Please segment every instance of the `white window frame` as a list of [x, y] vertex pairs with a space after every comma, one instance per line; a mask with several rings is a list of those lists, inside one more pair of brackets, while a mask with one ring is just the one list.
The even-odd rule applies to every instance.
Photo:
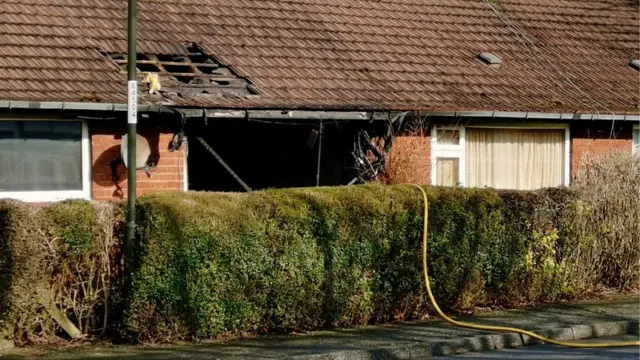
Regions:
[[632, 138], [633, 136], [632, 145], [632, 154], [636, 155], [640, 155], [640, 124], [636, 124], [633, 126], [632, 133]]
[[0, 199], [13, 199], [28, 203], [46, 203], [72, 199], [82, 199], [91, 200], [91, 157], [90, 140], [87, 122], [82, 120], [69, 119], [31, 118], [27, 119], [21, 118], [2, 118], [0, 121], [67, 121], [80, 122], [81, 126], [82, 172], [82, 190], [60, 191], [8, 191], [6, 192], [0, 191]]
[[[459, 186], [465, 186], [466, 178], [466, 174], [464, 171], [466, 168], [466, 140], [465, 127], [459, 126], [434, 126], [431, 131], [431, 181], [432, 185], [436, 185], [437, 181], [437, 158], [458, 158], [459, 170], [458, 172], [459, 176]], [[452, 130], [459, 131], [460, 136], [459, 140], [459, 144], [438, 144], [437, 139], [438, 130]]]
[[189, 143], [188, 138], [185, 138], [185, 140], [183, 144], [184, 151], [180, 150], [181, 156], [181, 160], [183, 163], [183, 174], [182, 178], [183, 184], [183, 191], [188, 193], [189, 189], [189, 178], [188, 165]]
[[[431, 179], [432, 185], [436, 185], [437, 181], [437, 158], [459, 158], [459, 186], [466, 186], [466, 128], [501, 129], [550, 129], [560, 129], [565, 131], [564, 152], [563, 186], [569, 186], [571, 175], [571, 145], [570, 128], [569, 124], [497, 124], [479, 124], [459, 126], [446, 125], [440, 126], [437, 125], [432, 127], [431, 136]], [[459, 145], [438, 144], [437, 141], [438, 130], [458, 130], [460, 134], [460, 140]]]

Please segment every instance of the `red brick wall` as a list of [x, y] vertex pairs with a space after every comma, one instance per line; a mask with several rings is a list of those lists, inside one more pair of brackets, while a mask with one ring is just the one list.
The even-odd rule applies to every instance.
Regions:
[[[115, 184], [112, 177], [111, 161], [120, 157], [120, 145], [122, 141], [122, 136], [126, 131], [125, 124], [120, 124], [89, 122], [89, 130], [91, 139], [92, 161], [92, 197], [96, 200], [117, 200], [127, 198], [127, 169], [121, 164], [117, 167], [118, 180]], [[152, 170], [152, 178], [148, 178], [142, 170], [137, 170], [137, 195], [142, 195], [156, 191], [183, 190], [184, 182], [184, 171], [186, 164], [186, 157], [183, 146], [182, 151], [168, 152], [168, 146], [173, 137], [173, 132], [165, 126], [138, 124], [138, 133], [147, 139], [152, 149], [152, 156], [158, 157], [158, 166]]]
[[[571, 126], [571, 176], [575, 177], [580, 167], [581, 161], [585, 156], [600, 156], [612, 151], [618, 150], [631, 153], [633, 140], [631, 128], [623, 123], [617, 125], [611, 139], [611, 123], [582, 123]], [[393, 184], [406, 183], [412, 183], [431, 184], [430, 136], [399, 136], [394, 139], [393, 147], [389, 157], [388, 168], [384, 178], [385, 182]]]
[[572, 178], [575, 178], [585, 157], [592, 156], [600, 156], [616, 150], [627, 152], [631, 155], [633, 142], [631, 129], [622, 128], [618, 128], [614, 131], [613, 138], [611, 138], [611, 123], [604, 125], [582, 124], [571, 127], [571, 170]]
[[[92, 174], [93, 184], [92, 197], [97, 200], [116, 200], [126, 198], [127, 187], [126, 170], [122, 164], [118, 166], [118, 185], [112, 182], [110, 161], [120, 156], [121, 135], [125, 133], [125, 126], [94, 122], [89, 124], [92, 144]], [[171, 153], [166, 149], [173, 136], [173, 131], [165, 127], [155, 125], [151, 127], [139, 126], [139, 133], [149, 141], [152, 147], [156, 147], [159, 160], [157, 168], [153, 170], [153, 176], [150, 180], [140, 169], [137, 174], [138, 195], [156, 191], [183, 190], [186, 159], [184, 151]], [[387, 172], [384, 177], [384, 181], [391, 184], [406, 183], [431, 184], [431, 153], [429, 136], [406, 135], [396, 137], [389, 158]], [[632, 151], [632, 133], [630, 128], [620, 127], [614, 133], [614, 138], [610, 138], [610, 125], [586, 124], [578, 124], [571, 127], [571, 170], [573, 179], [579, 169], [582, 158], [587, 155], [602, 155], [613, 150]]]
[[394, 184], [412, 183], [421, 184], [431, 184], [431, 165], [430, 136], [399, 136], [394, 139], [388, 162], [387, 169], [384, 179], [385, 183]]

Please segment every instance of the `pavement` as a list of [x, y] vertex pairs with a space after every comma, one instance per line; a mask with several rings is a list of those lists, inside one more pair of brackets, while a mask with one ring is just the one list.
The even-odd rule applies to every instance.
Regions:
[[[170, 359], [283, 359], [314, 360], [417, 359], [435, 356], [444, 356], [468, 352], [477, 352], [536, 344], [534, 340], [518, 334], [494, 334], [455, 327], [440, 320], [397, 323], [349, 330], [323, 331], [307, 335], [291, 335], [261, 336], [257, 338], [223, 343], [217, 342], [149, 347], [98, 345], [88, 345], [62, 349], [50, 350], [39, 348], [13, 349], [0, 351], [0, 359], [30, 359], [35, 358], [40, 360], [83, 359], [165, 360]], [[476, 323], [516, 327], [537, 331], [544, 335], [564, 340], [574, 340], [633, 334], [634, 339], [638, 339], [638, 321], [640, 317], [640, 294], [611, 297], [604, 300], [496, 312], [470, 317], [457, 317], [457, 319]]]
[[[597, 349], [570, 349], [547, 345], [539, 345], [512, 349], [506, 349], [489, 352], [479, 353], [468, 353], [460, 355], [438, 358], [444, 360], [461, 360], [510, 359], [517, 360], [534, 359], [557, 360], [611, 360], [615, 359], [628, 360], [638, 360], [640, 357], [640, 346], [628, 347]], [[622, 342], [638, 340], [638, 337], [634, 335], [626, 335], [607, 338], [593, 339], [588, 342], [618, 341]]]

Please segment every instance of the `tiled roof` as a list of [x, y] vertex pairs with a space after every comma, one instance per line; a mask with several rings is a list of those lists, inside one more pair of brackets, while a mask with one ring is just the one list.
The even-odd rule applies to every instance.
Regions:
[[[154, 54], [185, 54], [184, 43], [194, 43], [249, 84], [254, 95], [232, 96], [216, 91], [188, 95], [163, 91], [161, 98], [149, 95], [142, 100], [148, 103], [166, 102], [184, 106], [227, 107], [320, 108], [541, 111], [638, 112], [640, 73], [629, 65], [630, 60], [640, 59], [639, 6], [636, 0], [188, 0], [139, 0], [138, 52]], [[126, 77], [120, 67], [105, 57], [104, 53], [126, 53], [126, 0], [0, 0], [0, 100], [126, 102]], [[480, 52], [491, 52], [503, 60], [499, 67], [491, 67], [477, 58]], [[177, 81], [163, 77], [162, 86], [181, 87]]]

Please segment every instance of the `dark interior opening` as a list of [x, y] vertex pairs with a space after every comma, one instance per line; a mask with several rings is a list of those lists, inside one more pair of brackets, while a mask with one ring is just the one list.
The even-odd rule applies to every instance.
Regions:
[[[196, 66], [197, 69], [204, 74], [209, 74], [207, 75], [215, 74], [219, 67], [215, 66]], [[211, 63], [210, 63], [212, 65], [216, 65]]]
[[[318, 122], [313, 122], [303, 125], [287, 125], [234, 119], [232, 120], [209, 120], [207, 125], [202, 120], [189, 122], [187, 126], [187, 135], [189, 139], [188, 169], [189, 173], [189, 189], [196, 191], [245, 191], [242, 187], [195, 137], [200, 136], [211, 146], [248, 186], [255, 190], [273, 188], [309, 187], [316, 185], [319, 137], [313, 142], [313, 132], [318, 130]], [[353, 160], [352, 153], [357, 132], [362, 122], [339, 123], [326, 121], [324, 125], [324, 134], [321, 160], [320, 185], [324, 186], [347, 185], [355, 175], [352, 168]]]
[[158, 55], [158, 60], [162, 62], [184, 63], [184, 65], [163, 63], [162, 65], [165, 70], [174, 78], [178, 81], [187, 84], [194, 82], [194, 76], [187, 76], [175, 75], [178, 74], [195, 74], [195, 68], [190, 64], [189, 59], [183, 56], [162, 55]]
[[193, 73], [193, 69], [189, 62], [187, 58], [182, 56], [178, 56], [166, 55], [162, 54], [158, 56], [158, 60], [162, 62], [184, 63], [184, 65], [172, 64], [171, 65], [167, 64], [163, 64], [163, 66], [167, 72], [172, 73]]
[[[149, 72], [158, 73], [161, 71], [160, 70], [157, 65], [153, 64], [149, 64], [141, 63], [138, 62], [136, 65], [137, 65], [137, 69], [141, 72]], [[146, 54], [137, 54], [137, 60], [142, 60], [146, 61], [151, 60]]]

